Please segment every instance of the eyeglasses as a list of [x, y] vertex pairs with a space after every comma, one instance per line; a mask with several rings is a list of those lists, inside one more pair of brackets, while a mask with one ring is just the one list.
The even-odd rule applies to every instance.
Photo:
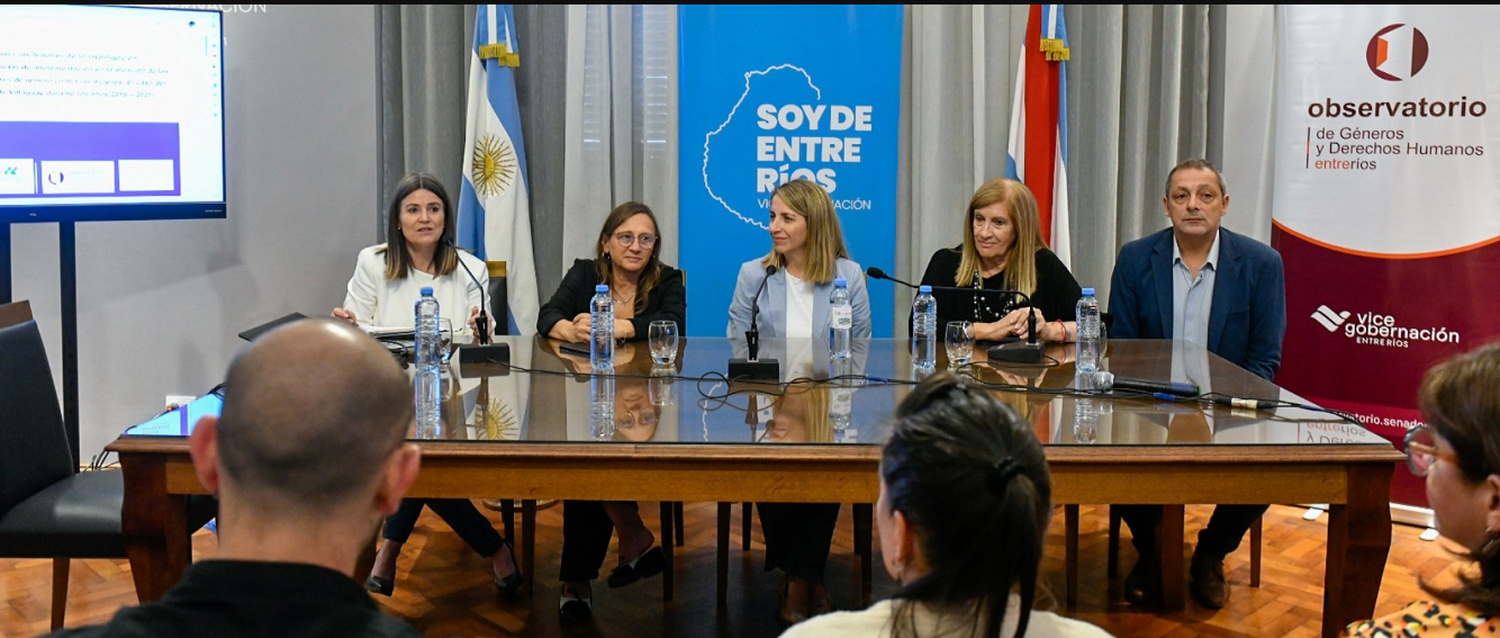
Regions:
[[638, 417], [635, 410], [623, 410], [617, 412], [615, 420], [617, 428], [630, 429], [637, 427], [655, 427], [658, 422], [658, 418], [654, 411], [648, 410], [642, 410]]
[[1456, 464], [1460, 461], [1455, 453], [1442, 451], [1438, 449], [1435, 435], [1430, 428], [1423, 426], [1409, 430], [1404, 439], [1404, 445], [1407, 456], [1408, 468], [1413, 475], [1419, 477], [1425, 477], [1436, 460], [1441, 459]]
[[657, 240], [657, 236], [652, 234], [647, 234], [635, 235], [628, 233], [623, 233], [614, 235], [614, 240], [626, 247], [632, 246], [638, 238], [643, 248], [649, 248], [653, 246]]

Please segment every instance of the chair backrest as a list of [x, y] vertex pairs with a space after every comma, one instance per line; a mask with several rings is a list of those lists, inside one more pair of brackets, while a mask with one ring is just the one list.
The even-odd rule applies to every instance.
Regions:
[[489, 284], [487, 293], [490, 298], [490, 315], [495, 335], [509, 335], [509, 316], [507, 274], [507, 261], [488, 261]]
[[44, 488], [71, 475], [74, 471], [56, 389], [40, 332], [31, 315], [29, 301], [0, 305], [0, 366], [0, 514]]

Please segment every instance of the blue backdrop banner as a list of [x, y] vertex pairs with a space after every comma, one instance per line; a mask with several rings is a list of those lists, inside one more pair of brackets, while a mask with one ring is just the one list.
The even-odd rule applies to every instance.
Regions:
[[[764, 6], [682, 5], [680, 9], [680, 261], [690, 276], [688, 312], [692, 335], [725, 335], [728, 310], [740, 263], [766, 255], [771, 247], [768, 229], [770, 191], [787, 179], [806, 178], [821, 184], [833, 198], [851, 257], [862, 265], [892, 270], [895, 259], [896, 193], [903, 6]], [[892, 336], [892, 284], [878, 281], [869, 287], [874, 337]]]

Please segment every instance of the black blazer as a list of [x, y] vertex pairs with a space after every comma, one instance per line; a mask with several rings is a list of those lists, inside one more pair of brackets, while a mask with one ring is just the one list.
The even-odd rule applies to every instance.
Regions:
[[[554, 294], [540, 309], [537, 327], [538, 333], [545, 337], [558, 321], [570, 321], [579, 314], [587, 313], [598, 281], [594, 260], [577, 259]], [[631, 319], [636, 334], [631, 340], [647, 339], [650, 322], [658, 320], [671, 320], [678, 324], [679, 335], [686, 334], [686, 296], [681, 271], [663, 264], [661, 277], [651, 292], [647, 306], [643, 309], [637, 304], [635, 317]]]

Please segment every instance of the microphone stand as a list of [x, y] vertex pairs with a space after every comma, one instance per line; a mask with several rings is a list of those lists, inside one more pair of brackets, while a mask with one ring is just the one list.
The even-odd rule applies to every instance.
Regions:
[[758, 314], [759, 310], [759, 297], [764, 291], [770, 277], [775, 274], [777, 266], [766, 266], [765, 274], [752, 302], [751, 328], [745, 332], [748, 356], [746, 359], [732, 358], [728, 363], [727, 377], [731, 380], [758, 381], [775, 383], [780, 381], [779, 362], [773, 359], [760, 360], [758, 356], [759, 346]]
[[[456, 255], [458, 263], [474, 284], [479, 288], [481, 295], [481, 305], [475, 321], [476, 335], [476, 344], [465, 344], [458, 347], [460, 365], [483, 364], [510, 364], [510, 348], [508, 343], [492, 344], [489, 333], [489, 323], [486, 311], [487, 303], [485, 286], [481, 285], [477, 278], [464, 262], [461, 254]], [[450, 248], [456, 251], [461, 250], [449, 243]]]
[[[1035, 322], [1035, 311], [1031, 307], [1031, 299], [1026, 293], [1016, 290], [991, 289], [948, 286], [931, 286], [932, 290], [963, 293], [991, 293], [1021, 298], [1028, 308], [1027, 318], [1028, 332], [1028, 339], [1000, 343], [988, 349], [988, 357], [990, 361], [1026, 364], [1041, 364], [1043, 356], [1043, 346], [1039, 340]], [[888, 280], [915, 289], [919, 286], [896, 279], [874, 266], [867, 268], [866, 274], [872, 278]]]

